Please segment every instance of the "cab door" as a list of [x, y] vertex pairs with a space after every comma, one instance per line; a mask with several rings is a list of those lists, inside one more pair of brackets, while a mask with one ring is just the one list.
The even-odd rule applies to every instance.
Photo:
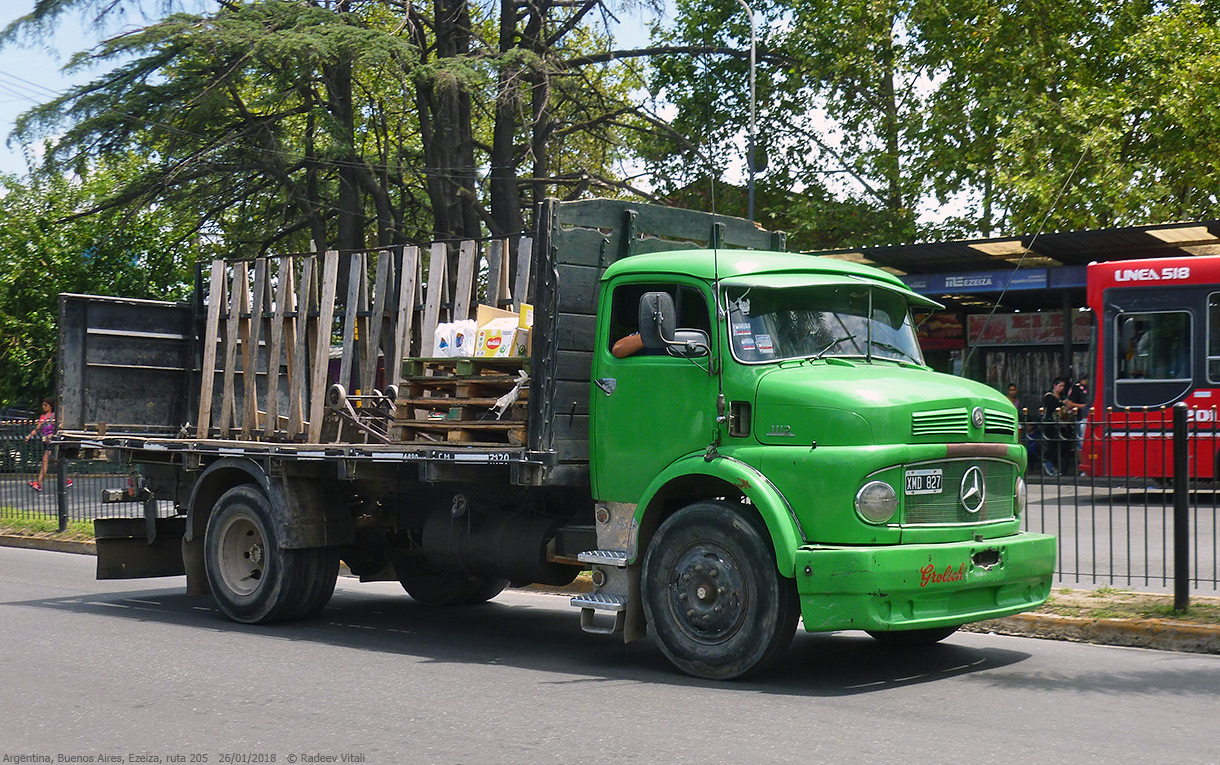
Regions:
[[673, 356], [665, 352], [646, 349], [625, 358], [615, 358], [610, 351], [615, 341], [638, 330], [638, 300], [647, 292], [666, 291], [674, 297], [679, 329], [700, 329], [712, 336], [708, 295], [697, 285], [653, 280], [647, 282], [619, 280], [608, 287], [603, 304], [612, 309], [601, 317], [600, 341], [594, 352], [590, 407], [593, 439], [590, 445], [591, 474], [596, 499], [634, 503], [661, 470], [681, 456], [706, 449], [714, 437], [716, 422], [716, 378], [708, 372], [717, 354], [692, 359]]

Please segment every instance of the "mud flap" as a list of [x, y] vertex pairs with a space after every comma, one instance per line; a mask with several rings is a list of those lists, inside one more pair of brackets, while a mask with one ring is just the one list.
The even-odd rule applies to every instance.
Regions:
[[[186, 527], [186, 519], [182, 517], [156, 518], [154, 527], [150, 530], [145, 518], [96, 519], [94, 525], [97, 546], [97, 580], [126, 579], [185, 575], [182, 550], [182, 542]], [[150, 531], [154, 534], [150, 542]]]

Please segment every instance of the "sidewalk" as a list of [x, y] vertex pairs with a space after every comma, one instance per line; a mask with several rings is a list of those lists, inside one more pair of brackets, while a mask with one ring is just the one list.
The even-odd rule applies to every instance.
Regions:
[[[1220, 654], [1220, 619], [1215, 623], [1201, 623], [1162, 618], [1098, 618], [1083, 616], [1068, 616], [1049, 612], [1051, 608], [1082, 610], [1103, 613], [1131, 600], [1132, 594], [1114, 590], [1080, 591], [1057, 590], [1052, 596], [1052, 604], [1040, 611], [965, 625], [963, 631], [1175, 651]], [[93, 542], [74, 542], [31, 536], [0, 535], [0, 546], [6, 546], [84, 554], [97, 554]], [[566, 596], [592, 590], [586, 575], [566, 587], [531, 586], [526, 589]], [[1208, 610], [1220, 610], [1220, 597], [1192, 597], [1191, 602], [1206, 604]], [[1138, 594], [1139, 599], [1172, 601], [1171, 596]]]

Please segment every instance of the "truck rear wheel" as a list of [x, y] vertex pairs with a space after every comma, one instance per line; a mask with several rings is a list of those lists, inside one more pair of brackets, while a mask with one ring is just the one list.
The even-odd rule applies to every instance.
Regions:
[[733, 679], [764, 668], [775, 661], [791, 641], [800, 614], [795, 581], [779, 574], [768, 536], [759, 520], [746, 517], [733, 504], [709, 501], [693, 504], [672, 515], [661, 526], [645, 554], [642, 587], [643, 603], [649, 624], [663, 652], [675, 666], [690, 675], [711, 679]]
[[337, 552], [330, 548], [284, 550], [280, 543], [280, 530], [273, 519], [268, 499], [256, 486], [246, 484], [229, 489], [220, 497], [208, 522], [205, 534], [205, 563], [208, 579], [219, 606], [229, 618], [242, 623], [266, 623], [311, 616], [323, 608], [333, 592], [338, 568]]

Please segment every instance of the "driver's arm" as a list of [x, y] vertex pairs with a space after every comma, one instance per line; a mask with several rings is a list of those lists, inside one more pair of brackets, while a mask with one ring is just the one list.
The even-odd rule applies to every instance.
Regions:
[[626, 358], [642, 350], [644, 347], [641, 335], [637, 332], [626, 336], [615, 342], [611, 350], [612, 355], [617, 358]]

